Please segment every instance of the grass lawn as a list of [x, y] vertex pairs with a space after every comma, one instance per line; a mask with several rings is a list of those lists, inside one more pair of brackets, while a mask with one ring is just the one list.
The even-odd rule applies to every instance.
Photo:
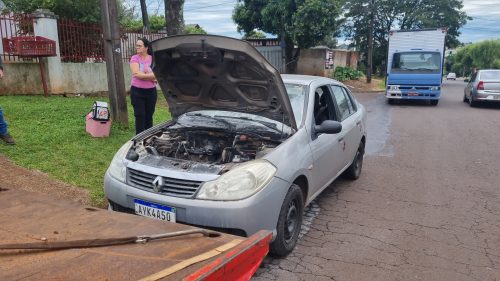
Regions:
[[[90, 191], [92, 203], [99, 206], [104, 204], [103, 180], [104, 174], [115, 153], [125, 142], [135, 135], [135, 126], [132, 106], [128, 99], [129, 128], [124, 128], [113, 122], [109, 138], [92, 138], [85, 130], [85, 116], [90, 110], [95, 100], [110, 102], [107, 98], [100, 98], [64, 97], [54, 96], [47, 98], [36, 96], [0, 96], [0, 104], [4, 113], [4, 117], [8, 123], [10, 134], [15, 138], [16, 146], [8, 146], [2, 143], [0, 145], [0, 153], [8, 157], [15, 163], [26, 168], [39, 170], [46, 173], [55, 178]], [[154, 121], [155, 125], [171, 118], [164, 97], [159, 92]]]

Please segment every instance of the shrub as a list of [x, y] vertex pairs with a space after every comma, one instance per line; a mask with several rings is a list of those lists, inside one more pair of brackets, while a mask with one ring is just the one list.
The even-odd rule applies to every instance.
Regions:
[[360, 71], [353, 69], [349, 67], [340, 67], [340, 66], [335, 68], [335, 70], [333, 74], [333, 78], [339, 81], [352, 80], [357, 80], [364, 75], [361, 71]]

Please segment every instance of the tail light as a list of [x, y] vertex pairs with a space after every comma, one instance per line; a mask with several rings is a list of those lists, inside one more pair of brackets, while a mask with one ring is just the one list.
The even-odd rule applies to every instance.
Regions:
[[477, 88], [477, 90], [484, 90], [484, 82], [483, 81], [479, 81]]

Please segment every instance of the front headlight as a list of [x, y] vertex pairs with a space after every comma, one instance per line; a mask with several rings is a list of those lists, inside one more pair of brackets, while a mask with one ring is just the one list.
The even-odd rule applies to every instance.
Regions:
[[440, 87], [436, 86], [432, 86], [434, 87], [430, 87], [431, 92], [432, 91], [436, 91], [440, 89]]
[[263, 188], [272, 178], [276, 172], [276, 168], [272, 164], [265, 160], [257, 160], [253, 161], [247, 162], [231, 170], [212, 181], [206, 182], [202, 185], [197, 196], [198, 199], [212, 200], [229, 201], [240, 200], [251, 196]]
[[124, 161], [127, 154], [129, 150], [133, 143], [132, 141], [129, 141], [122, 146], [115, 155], [108, 169], [109, 174], [116, 179], [122, 182], [125, 182], [126, 172], [126, 168], [124, 164]]
[[390, 90], [399, 90], [399, 85], [390, 85], [388, 86]]

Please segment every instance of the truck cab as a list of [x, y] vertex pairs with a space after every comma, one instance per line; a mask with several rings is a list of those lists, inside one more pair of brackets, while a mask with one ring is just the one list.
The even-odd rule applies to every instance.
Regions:
[[[441, 95], [441, 91], [443, 67], [444, 39], [446, 33], [439, 29], [435, 30], [399, 31], [391, 31], [390, 35], [386, 84], [386, 91], [385, 95], [391, 105], [397, 99], [429, 100], [432, 105], [437, 105]], [[424, 46], [428, 48], [421, 48]]]

